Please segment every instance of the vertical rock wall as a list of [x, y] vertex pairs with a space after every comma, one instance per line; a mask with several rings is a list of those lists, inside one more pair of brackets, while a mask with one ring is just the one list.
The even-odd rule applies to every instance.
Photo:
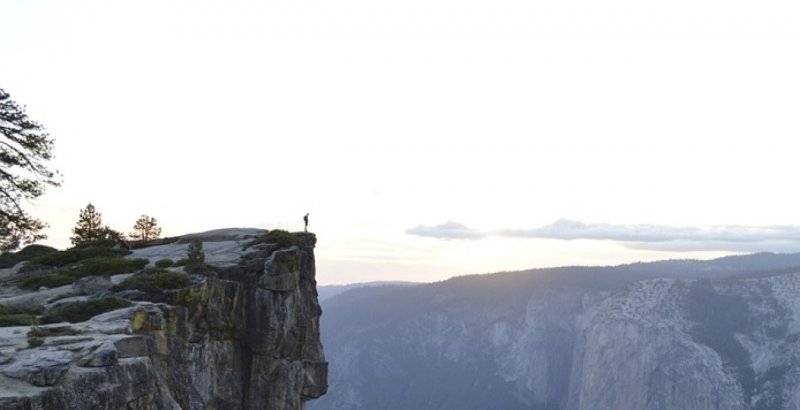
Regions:
[[239, 267], [222, 276], [228, 280], [210, 280], [201, 286], [184, 289], [174, 295], [165, 314], [164, 342], [156, 335], [157, 346], [164, 346], [159, 352], [164, 374], [177, 402], [184, 408], [302, 409], [304, 401], [321, 396], [327, 389], [327, 368], [319, 335], [319, 318], [322, 312], [317, 300], [313, 249], [317, 238], [310, 234], [298, 234], [300, 245], [282, 249], [267, 244], [254, 251]]
[[286, 408], [300, 408], [305, 400], [319, 397], [327, 391], [327, 368], [320, 339], [319, 322], [321, 311], [317, 299], [313, 250], [316, 240], [313, 235], [304, 234], [300, 236], [300, 246], [271, 252], [267, 250], [264, 268], [255, 285], [248, 288], [248, 321], [247, 338], [252, 367], [248, 373], [250, 378], [245, 387], [245, 409]]

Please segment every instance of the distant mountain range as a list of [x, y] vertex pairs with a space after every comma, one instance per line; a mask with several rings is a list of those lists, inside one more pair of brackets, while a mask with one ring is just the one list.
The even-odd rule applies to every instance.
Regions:
[[676, 260], [605, 267], [569, 267], [465, 276], [431, 284], [354, 287], [322, 299], [321, 333], [330, 368], [328, 395], [308, 403], [309, 410], [390, 409], [800, 409], [800, 254], [762, 253], [704, 261]]
[[350, 290], [365, 287], [388, 286], [411, 286], [419, 284], [414, 282], [392, 281], [377, 281], [373, 282], [368, 282], [340, 285], [317, 285], [318, 299], [321, 301], [328, 299]]

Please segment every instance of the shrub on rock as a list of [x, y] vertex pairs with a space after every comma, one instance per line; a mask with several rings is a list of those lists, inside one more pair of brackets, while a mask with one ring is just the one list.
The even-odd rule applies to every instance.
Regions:
[[30, 277], [22, 281], [22, 283], [18, 286], [23, 289], [35, 290], [41, 287], [53, 288], [71, 284], [75, 279], [75, 278], [59, 273], [52, 273], [39, 276]]
[[86, 259], [98, 257], [120, 257], [129, 254], [130, 251], [123, 249], [117, 249], [105, 246], [91, 246], [87, 247], [77, 247], [68, 249], [64, 251], [60, 251], [44, 254], [30, 259], [20, 270], [20, 272], [28, 272], [45, 268], [60, 268]]
[[39, 245], [33, 244], [35, 245], [30, 245], [17, 252], [11, 252], [0, 254], [0, 268], [9, 268], [13, 267], [18, 263], [22, 261], [27, 261], [39, 256], [57, 251], [56, 249], [48, 246]]
[[264, 235], [248, 243], [244, 247], [245, 251], [248, 248], [261, 243], [274, 244], [278, 245], [279, 248], [287, 248], [293, 246], [299, 246], [301, 241], [293, 234], [284, 230], [276, 229], [270, 231]]
[[161, 293], [163, 290], [185, 288], [191, 284], [190, 277], [184, 273], [174, 272], [163, 270], [149, 270], [130, 277], [126, 279], [121, 283], [111, 289], [115, 291], [128, 290], [138, 290], [150, 293]]
[[126, 259], [116, 256], [112, 257], [95, 257], [81, 261], [79, 265], [63, 272], [63, 273], [76, 279], [87, 276], [110, 275], [135, 272], [142, 269], [148, 264], [148, 260], [143, 258], [135, 259]]
[[117, 255], [113, 256], [106, 256], [94, 257], [83, 260], [71, 267], [62, 269], [57, 272], [43, 275], [30, 277], [26, 279], [20, 284], [20, 288], [29, 289], [37, 289], [43, 286], [49, 288], [57, 287], [73, 283], [77, 279], [89, 276], [111, 275], [123, 273], [129, 273], [138, 271], [144, 268], [148, 264], [148, 259], [125, 259]]
[[170, 267], [174, 265], [174, 261], [172, 259], [164, 258], [166, 259], [162, 259], [155, 262], [155, 266], [161, 268], [166, 268]]
[[40, 323], [46, 324], [49, 323], [68, 322], [73, 323], [85, 321], [99, 314], [118, 309], [130, 306], [131, 302], [127, 299], [116, 297], [104, 297], [106, 298], [94, 299], [83, 302], [75, 302], [65, 303], [54, 308], [44, 314], [40, 319]]
[[12, 306], [0, 305], [0, 327], [19, 326], [28, 326], [36, 323], [36, 315], [39, 311], [20, 309]]
[[205, 254], [203, 250], [203, 246], [201, 241], [194, 239], [196, 240], [192, 240], [187, 249], [187, 265], [196, 264], [200, 264], [205, 262]]

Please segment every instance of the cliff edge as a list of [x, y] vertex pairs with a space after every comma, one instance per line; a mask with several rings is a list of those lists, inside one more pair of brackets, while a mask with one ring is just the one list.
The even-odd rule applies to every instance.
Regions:
[[[327, 365], [320, 340], [319, 321], [321, 310], [317, 299], [314, 253], [316, 238], [312, 233], [294, 233], [292, 242], [280, 244], [254, 240], [261, 232], [247, 234], [217, 231], [212, 235], [195, 235], [191, 239], [203, 241], [210, 264], [216, 262], [213, 274], [193, 275], [190, 286], [158, 292], [122, 291], [105, 288], [97, 292], [127, 297], [132, 301], [130, 306], [101, 314], [83, 322], [42, 325], [32, 328], [37, 341], [32, 344], [30, 327], [21, 326], [0, 328], [0, 409], [303, 409], [305, 401], [322, 396], [327, 390]], [[75, 296], [76, 284], [1, 297], [0, 304], [8, 306], [30, 304], [42, 292], [47, 294], [46, 306], [54, 298], [92, 298], [97, 295]], [[188, 240], [182, 240], [135, 251], [125, 258], [144, 257], [151, 264], [161, 257], [185, 254]]]

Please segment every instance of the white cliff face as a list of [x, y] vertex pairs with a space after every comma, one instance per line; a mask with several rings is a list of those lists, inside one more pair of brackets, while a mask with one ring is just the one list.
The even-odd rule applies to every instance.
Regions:
[[503, 322], [504, 344], [496, 345], [498, 356], [499, 375], [506, 381], [515, 385], [517, 397], [531, 403], [554, 403], [563, 402], [570, 376], [569, 371], [577, 324], [577, 316], [581, 307], [580, 293], [571, 288], [540, 289], [533, 293], [527, 302], [522, 320], [524, 325], [521, 329], [515, 321]]
[[[711, 281], [660, 279], [637, 282], [591, 306], [584, 308], [577, 317], [567, 400], [565, 409], [796, 409], [800, 408], [798, 377], [800, 350], [798, 323], [800, 316], [800, 274], [787, 274], [769, 278]], [[540, 397], [541, 382], [528, 389], [533, 397]], [[534, 349], [517, 357], [543, 357]]]
[[711, 409], [800, 409], [800, 272], [761, 277], [755, 273], [725, 278], [724, 267], [718, 268], [713, 279], [696, 279], [691, 272], [681, 271], [671, 277], [637, 280], [635, 274], [619, 279], [613, 267], [587, 287], [580, 276], [569, 277], [501, 274], [453, 279], [443, 283], [376, 292], [365, 289], [331, 299], [322, 320], [322, 333], [331, 365], [330, 394], [309, 404], [311, 409], [426, 408], [449, 409]]
[[578, 340], [575, 351], [575, 365], [572, 370], [569, 409], [624, 408], [663, 409], [741, 409], [748, 408], [742, 401], [742, 392], [735, 379], [725, 371], [723, 362], [713, 350], [694, 341], [690, 331], [692, 324], [685, 318], [683, 305], [688, 287], [685, 281], [662, 279], [636, 283], [625, 291], [611, 296], [582, 314]]

